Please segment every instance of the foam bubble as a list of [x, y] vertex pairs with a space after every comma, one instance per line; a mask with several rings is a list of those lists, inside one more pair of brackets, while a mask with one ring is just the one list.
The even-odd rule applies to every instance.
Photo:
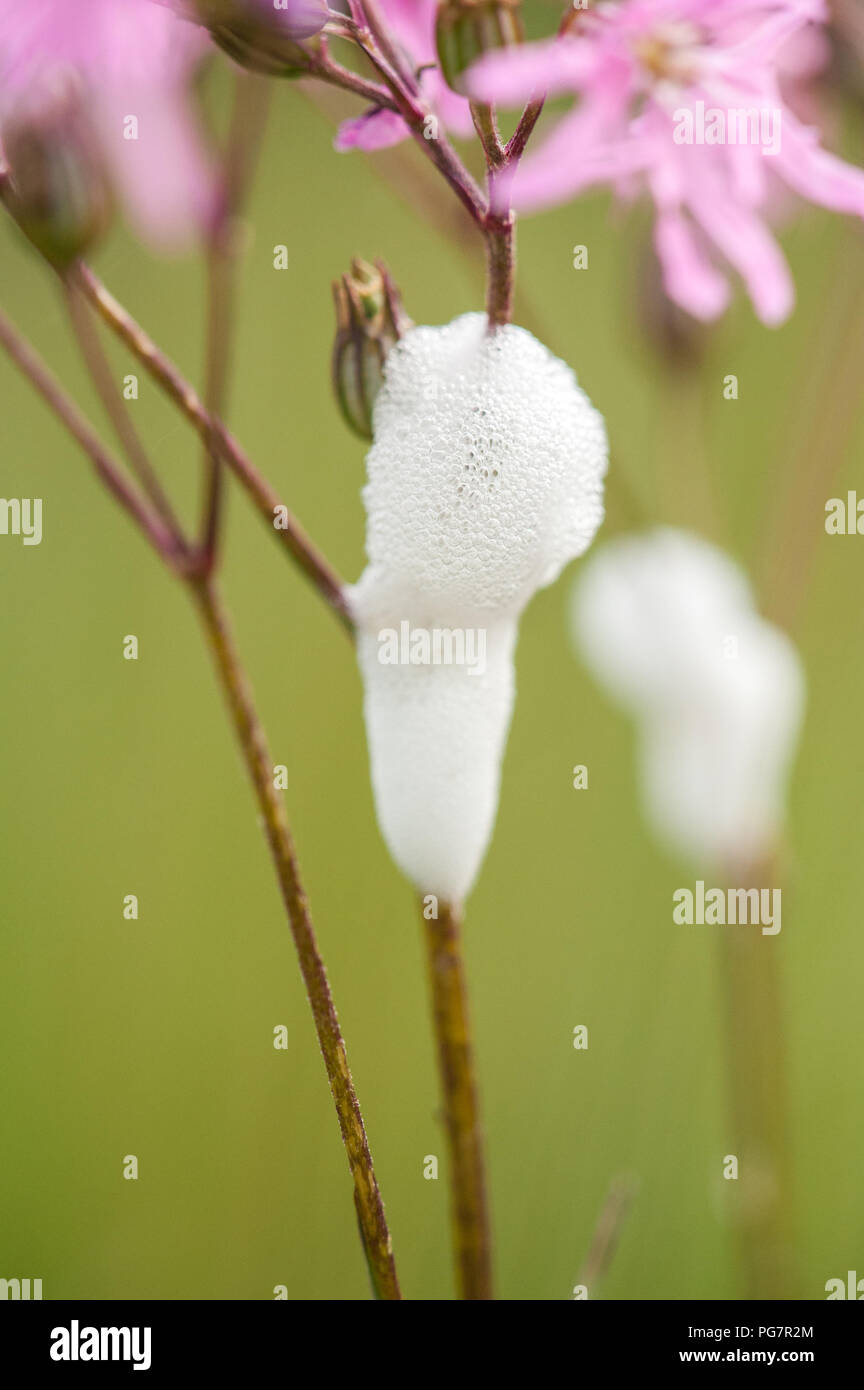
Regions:
[[[514, 699], [513, 656], [518, 615], [537, 589], [553, 582], [566, 563], [587, 549], [602, 519], [602, 483], [607, 461], [606, 428], [569, 369], [525, 330], [509, 325], [489, 335], [484, 315], [468, 314], [445, 326], [413, 328], [391, 352], [374, 412], [374, 442], [367, 459], [367, 569], [349, 595], [356, 622], [374, 793], [380, 826], [395, 861], [421, 891], [460, 901], [470, 889], [485, 854], [497, 811], [500, 771]], [[406, 622], [415, 627], [483, 630], [487, 663], [482, 675], [464, 666], [385, 665], [380, 662], [379, 632]]]
[[804, 702], [804, 678], [800, 658], [789, 638], [757, 613], [748, 581], [734, 561], [715, 547], [684, 531], [661, 529], [608, 543], [592, 557], [574, 589], [573, 618], [576, 644], [597, 678], [638, 720], [642, 795], [648, 819], [664, 842], [699, 865], [742, 868], [771, 851], [782, 826], [788, 771], [797, 743]]

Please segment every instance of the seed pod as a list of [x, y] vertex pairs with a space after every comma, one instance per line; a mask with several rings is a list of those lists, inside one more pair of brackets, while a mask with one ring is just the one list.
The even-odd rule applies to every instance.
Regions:
[[412, 326], [403, 309], [400, 295], [382, 262], [372, 265], [355, 257], [350, 272], [332, 284], [337, 323], [332, 362], [333, 383], [340, 409], [349, 427], [362, 438], [372, 439], [372, 409], [384, 378], [384, 366], [388, 353], [405, 331]]
[[79, 86], [73, 79], [63, 79], [50, 92], [40, 91], [38, 99], [19, 106], [13, 118], [3, 124], [3, 146], [9, 169], [9, 182], [4, 194], [5, 203], [29, 240], [52, 264], [62, 269], [86, 252], [108, 227], [112, 204], [106, 175]]
[[308, 69], [311, 54], [300, 45], [320, 32], [327, 20], [325, 0], [243, 0], [192, 0], [194, 16], [207, 28], [216, 44], [241, 66], [264, 75], [290, 77], [303, 75]]
[[442, 0], [437, 13], [435, 35], [440, 68], [449, 86], [463, 96], [462, 75], [482, 55], [496, 49], [521, 43], [524, 37], [520, 9], [520, 0]]

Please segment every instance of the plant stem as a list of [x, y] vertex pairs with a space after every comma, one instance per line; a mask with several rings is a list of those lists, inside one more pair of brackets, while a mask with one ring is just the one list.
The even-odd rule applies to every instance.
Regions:
[[392, 1252], [392, 1244], [330, 987], [309, 914], [308, 903], [300, 881], [293, 841], [281, 799], [273, 786], [273, 764], [250, 690], [239, 660], [225, 609], [212, 578], [192, 580], [192, 588], [247, 770], [257, 798], [307, 992], [354, 1182], [356, 1205], [365, 1249], [378, 1298], [392, 1300], [401, 1298]]
[[[210, 418], [224, 417], [235, 327], [234, 305], [236, 288], [237, 238], [236, 220], [244, 205], [261, 145], [269, 102], [269, 83], [259, 75], [239, 70], [235, 80], [235, 96], [222, 171], [222, 197], [206, 244], [207, 305], [205, 405]], [[224, 489], [224, 461], [211, 432], [205, 442], [206, 489], [201, 530], [201, 562], [204, 570], [212, 570], [215, 565]]]
[[520, 118], [515, 131], [505, 148], [507, 162], [511, 164], [520, 158], [531, 136], [545, 104], [545, 97], [541, 96], [531, 100], [526, 106]]
[[101, 346], [95, 326], [91, 323], [89, 308], [74, 281], [62, 280], [62, 287], [69, 320], [82, 357], [119, 442], [142, 488], [167, 527], [174, 534], [179, 550], [186, 548], [181, 527], [132, 422], [127, 408]]
[[790, 631], [798, 624], [819, 548], [825, 537], [825, 504], [838, 487], [838, 473], [848, 461], [860, 399], [860, 363], [864, 342], [864, 265], [857, 239], [848, 235], [835, 259], [834, 281], [827, 296], [827, 308], [819, 323], [817, 343], [807, 342], [806, 378], [792, 395], [806, 404], [793, 419], [784, 450], [782, 477], [787, 481], [775, 508], [775, 514], [760, 533], [762, 554], [761, 605], [767, 617]]
[[688, 363], [677, 364], [666, 361], [660, 365], [658, 429], [661, 435], [656, 453], [661, 461], [661, 474], [658, 480], [667, 524], [695, 529], [718, 544], [723, 544], [728, 532], [728, 519], [716, 496], [706, 445], [705, 394], [704, 374]]
[[[399, 70], [393, 66], [375, 42], [372, 34], [361, 30], [357, 36], [357, 45], [382, 78], [391, 94], [395, 108], [402, 116], [415, 141], [426, 157], [431, 160], [467, 209], [478, 226], [482, 228], [487, 209], [482, 193], [444, 134], [440, 132], [438, 119], [430, 110], [421, 97], [415, 83], [410, 86]], [[437, 133], [432, 136], [428, 122], [434, 120]]]
[[578, 1283], [584, 1285], [593, 1300], [596, 1296], [595, 1291], [607, 1273], [615, 1254], [623, 1226], [638, 1190], [638, 1184], [633, 1177], [618, 1177], [612, 1181], [596, 1222], [588, 1252], [579, 1274]]
[[36, 352], [23, 338], [4, 315], [0, 312], [0, 342], [15, 363], [90, 459], [98, 475], [115, 498], [135, 522], [157, 553], [175, 572], [183, 573], [186, 561], [185, 552], [179, 548], [177, 538], [158, 515], [153, 512], [126, 481], [119, 467], [86, 420], [44, 364]]
[[[424, 101], [413, 73], [404, 66], [397, 49], [390, 44], [387, 26], [373, 0], [352, 0], [356, 45], [379, 74], [390, 93], [393, 108], [401, 114], [413, 138], [422, 151], [444, 177], [484, 237], [487, 263], [487, 311], [490, 331], [511, 321], [515, 270], [515, 218], [509, 206], [495, 206], [491, 195], [493, 180], [499, 175], [499, 189], [508, 185], [542, 109], [543, 99], [532, 100], [526, 107], [510, 142], [504, 147], [498, 132], [494, 109], [482, 103], [471, 103], [472, 116], [486, 160], [490, 196], [485, 197], [439, 127], [439, 121]], [[335, 70], [329, 59], [318, 65], [318, 75], [341, 86]]]
[[486, 220], [487, 284], [486, 309], [490, 331], [509, 322], [512, 317], [515, 266], [515, 216], [510, 211], [500, 214], [490, 213]]
[[485, 103], [471, 102], [470, 107], [473, 123], [484, 152], [488, 169], [499, 168], [506, 160], [506, 151], [501, 141], [493, 108]]
[[0, 343], [92, 462], [100, 478], [135, 521], [166, 564], [188, 584], [198, 606], [241, 749], [263, 816], [268, 840], [310, 1004], [354, 1183], [355, 1202], [364, 1248], [377, 1297], [388, 1300], [401, 1299], [392, 1251], [392, 1244], [329, 983], [317, 943], [301, 881], [294, 846], [283, 805], [272, 784], [272, 764], [264, 733], [231, 635], [228, 618], [212, 577], [189, 565], [187, 551], [177, 552], [177, 539], [128, 486], [115, 460], [31, 347], [0, 312]]
[[487, 1204], [483, 1139], [473, 1061], [461, 935], [461, 911], [458, 906], [439, 901], [437, 918], [427, 918], [423, 911], [428, 970], [445, 1121], [448, 1137], [451, 1168], [451, 1216], [459, 1297], [465, 1300], [488, 1300], [492, 1299], [491, 1244]]
[[[764, 936], [756, 926], [725, 927], [720, 937], [721, 969], [724, 995], [731, 1130], [730, 1152], [738, 1158], [738, 1179], [729, 1183], [746, 1297], [755, 1300], [795, 1298], [796, 1276], [791, 1225], [791, 1167], [786, 1100], [784, 1025], [778, 936]], [[734, 874], [734, 886], [766, 888], [776, 881], [773, 865], [768, 862]]]
[[[80, 262], [74, 275], [91, 304], [188, 419], [203, 440], [213, 437], [223, 455], [275, 536], [288, 550], [297, 564], [337, 615], [347, 631], [353, 632], [353, 623], [343, 581], [339, 577], [265, 479], [258, 472], [242, 448], [219, 419], [211, 418], [194, 389], [169, 359], [111, 294], [89, 267]], [[273, 523], [278, 514], [279, 527]]]
[[374, 106], [396, 111], [396, 106], [390, 94], [389, 89], [382, 85], [368, 80], [341, 65], [327, 53], [323, 53], [321, 58], [311, 58], [307, 71], [309, 77], [316, 78], [360, 97]]

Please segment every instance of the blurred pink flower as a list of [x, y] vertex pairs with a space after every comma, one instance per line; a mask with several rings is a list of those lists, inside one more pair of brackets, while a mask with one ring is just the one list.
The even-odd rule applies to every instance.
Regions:
[[[425, 68], [420, 77], [421, 92], [442, 125], [456, 136], [463, 137], [474, 132], [468, 101], [451, 90], [438, 68], [435, 41], [435, 21], [438, 0], [379, 0], [379, 9], [388, 24], [389, 31], [407, 55], [415, 71]], [[336, 137], [335, 146], [340, 151], [357, 148], [368, 151], [393, 146], [408, 137], [409, 131], [401, 117], [389, 111], [373, 109], [342, 123]]]
[[720, 315], [729, 300], [728, 281], [716, 264], [718, 257], [740, 273], [759, 317], [768, 324], [781, 323], [793, 308], [794, 289], [785, 259], [766, 224], [772, 172], [798, 195], [830, 209], [864, 216], [864, 173], [820, 148], [818, 132], [800, 123], [779, 90], [784, 49], [828, 16], [824, 0], [625, 0], [579, 12], [563, 37], [482, 57], [469, 73], [469, 88], [477, 99], [517, 104], [538, 92], [579, 94], [579, 105], [560, 120], [540, 149], [523, 160], [508, 190], [518, 208], [529, 209], [565, 201], [591, 185], [606, 181], [627, 198], [647, 187], [656, 205], [655, 242], [668, 296], [694, 316], [707, 321]]
[[215, 213], [217, 187], [205, 143], [188, 99], [188, 83], [207, 41], [205, 36], [166, 7], [147, 0], [0, 0], [0, 143], [4, 123], [39, 116], [40, 101], [50, 102], [59, 82], [74, 74], [80, 84], [82, 107], [90, 119], [101, 157], [136, 229], [149, 241], [164, 249], [179, 247]]

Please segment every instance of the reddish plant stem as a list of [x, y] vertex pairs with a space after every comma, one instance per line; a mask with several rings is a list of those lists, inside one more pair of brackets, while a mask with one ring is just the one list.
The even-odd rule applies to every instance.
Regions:
[[271, 755], [235, 645], [228, 618], [212, 576], [192, 580], [192, 588], [249, 778], [255, 791], [307, 993], [354, 1182], [355, 1202], [365, 1250], [377, 1297], [397, 1301], [401, 1296], [392, 1251], [392, 1243], [376, 1178], [368, 1142], [324, 963], [320, 954], [299, 872], [292, 838], [282, 802], [273, 785]]
[[[472, 115], [486, 159], [490, 194], [486, 199], [438, 126], [438, 120], [423, 101], [414, 73], [407, 67], [397, 47], [390, 43], [387, 27], [374, 0], [351, 0], [353, 35], [358, 48], [378, 72], [391, 99], [388, 106], [401, 114], [414, 140], [447, 181], [485, 239], [487, 267], [487, 312], [491, 331], [512, 319], [515, 267], [515, 218], [507, 205], [492, 203], [491, 190], [492, 179], [499, 178], [499, 189], [507, 187], [543, 109], [544, 98], [534, 98], [526, 107], [508, 144], [502, 145], [493, 108], [481, 103], [472, 103]], [[327, 54], [317, 68], [318, 75], [347, 90], [357, 90], [356, 82], [339, 80], [348, 70], [337, 70]], [[376, 96], [376, 105], [385, 104]]]
[[0, 343], [93, 463], [100, 478], [134, 520], [169, 567], [186, 581], [195, 597], [247, 770], [255, 789], [310, 1004], [354, 1184], [355, 1203], [363, 1244], [376, 1295], [387, 1301], [401, 1298], [392, 1251], [392, 1243], [327, 975], [314, 932], [284, 806], [273, 785], [271, 756], [249, 685], [238, 656], [226, 611], [212, 577], [190, 563], [187, 551], [177, 554], [177, 538], [150, 512], [125, 481], [115, 461], [28, 343], [0, 312]]
[[168, 529], [172, 532], [179, 551], [187, 549], [181, 526], [155, 472], [130, 418], [129, 413], [90, 319], [90, 310], [73, 281], [62, 279], [65, 303], [74, 335], [95, 388], [127, 459], [141, 486]]
[[439, 120], [422, 99], [412, 73], [407, 73], [395, 54], [392, 62], [377, 41], [370, 27], [363, 27], [364, 11], [362, 5], [357, 5], [358, 23], [356, 42], [358, 47], [382, 78], [391, 95], [393, 106], [403, 117], [412, 136], [427, 158], [433, 162], [478, 225], [482, 227], [487, 207], [481, 191], [440, 129]]
[[486, 308], [490, 331], [512, 320], [515, 267], [515, 219], [513, 213], [509, 211], [500, 215], [490, 213], [486, 222], [487, 286]]
[[471, 102], [470, 107], [473, 123], [484, 152], [488, 170], [499, 169], [506, 161], [506, 151], [501, 141], [493, 108], [485, 103]]
[[287, 549], [303, 572], [333, 610], [348, 632], [353, 631], [353, 623], [343, 582], [315, 546], [266, 480], [257, 471], [246, 453], [220, 420], [211, 418], [193, 387], [132, 317], [111, 294], [89, 267], [80, 262], [76, 271], [78, 282], [91, 304], [179, 408], [204, 440], [212, 437], [226, 460], [276, 537]]
[[514, 133], [505, 148], [507, 163], [511, 165], [521, 157], [543, 109], [545, 102], [545, 97], [537, 97], [528, 103], [521, 116]]
[[118, 466], [85, 419], [35, 351], [23, 338], [4, 315], [0, 312], [0, 342], [13, 362], [31, 382], [35, 389], [90, 459], [98, 475], [111, 493], [138, 526], [158, 555], [177, 573], [184, 573], [186, 564], [185, 553], [178, 544], [177, 538], [160, 517], [148, 507], [124, 478]]
[[[210, 417], [224, 417], [235, 327], [234, 305], [236, 284], [237, 240], [236, 220], [245, 203], [263, 137], [269, 100], [269, 83], [257, 74], [239, 71], [236, 78], [235, 95], [222, 172], [222, 198], [206, 244], [207, 292], [207, 344], [204, 398]], [[201, 528], [200, 556], [202, 569], [208, 573], [215, 566], [224, 490], [224, 461], [212, 435], [208, 433], [204, 446], [206, 486]]]
[[391, 110], [397, 109], [388, 88], [383, 85], [371, 81], [343, 66], [333, 59], [325, 49], [320, 57], [311, 58], [307, 70], [309, 77], [317, 78], [329, 84], [358, 96], [373, 106]]

